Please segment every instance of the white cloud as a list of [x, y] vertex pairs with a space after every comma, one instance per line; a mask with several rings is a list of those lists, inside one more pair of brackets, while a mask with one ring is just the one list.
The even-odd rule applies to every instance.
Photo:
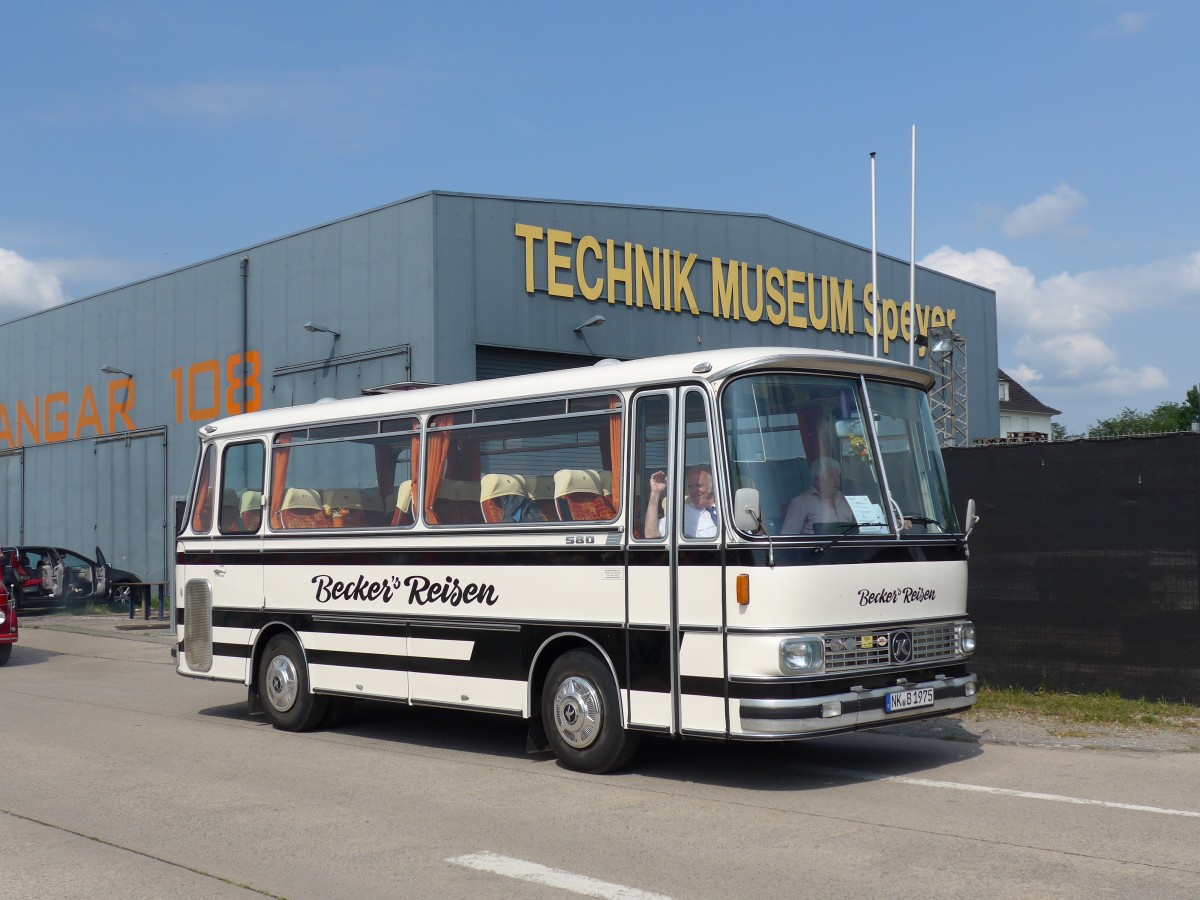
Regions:
[[[944, 246], [921, 260], [922, 265], [996, 290], [1001, 362], [1020, 383], [1038, 382], [1049, 398], [1072, 399], [1128, 398], [1165, 390], [1169, 383], [1162, 369], [1155, 365], [1130, 366], [1121, 364], [1120, 355], [1103, 331], [1141, 317], [1156, 307], [1194, 308], [1200, 299], [1200, 252], [1138, 266], [1073, 274], [1064, 272], [1039, 281], [1031, 271], [1010, 261], [1005, 255], [985, 248], [965, 253]], [[1014, 369], [1004, 362], [1005, 356], [1020, 363]]]
[[0, 321], [7, 321], [62, 303], [64, 295], [60, 278], [48, 265], [25, 259], [15, 252], [0, 248]]
[[1031, 203], [1018, 208], [1003, 218], [1001, 225], [1004, 234], [1011, 238], [1022, 238], [1066, 231], [1079, 211], [1086, 205], [1086, 197], [1067, 183], [1059, 184], [1051, 193], [1040, 195]]
[[1095, 30], [1095, 34], [1102, 37], [1110, 35], [1125, 36], [1136, 34], [1143, 30], [1153, 17], [1149, 13], [1129, 12], [1118, 15], [1114, 20], [1103, 25]]

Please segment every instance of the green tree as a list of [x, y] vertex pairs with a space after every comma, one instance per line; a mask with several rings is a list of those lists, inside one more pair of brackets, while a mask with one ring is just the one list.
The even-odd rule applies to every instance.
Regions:
[[1087, 431], [1088, 437], [1113, 437], [1130, 435], [1168, 433], [1189, 430], [1197, 419], [1199, 394], [1194, 386], [1188, 390], [1184, 402], [1165, 401], [1146, 413], [1127, 407], [1116, 417], [1098, 420]]

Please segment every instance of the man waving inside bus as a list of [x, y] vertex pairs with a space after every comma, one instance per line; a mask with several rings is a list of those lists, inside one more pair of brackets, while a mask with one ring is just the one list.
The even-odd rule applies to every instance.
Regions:
[[[717, 536], [718, 520], [711, 471], [708, 465], [697, 465], [686, 469], [685, 482], [686, 503], [684, 507], [683, 534], [689, 538], [711, 538]], [[649, 485], [649, 500], [646, 515], [645, 532], [648, 537], [666, 537], [666, 520], [662, 513], [662, 503], [668, 488], [666, 473], [660, 470], [651, 475]]]

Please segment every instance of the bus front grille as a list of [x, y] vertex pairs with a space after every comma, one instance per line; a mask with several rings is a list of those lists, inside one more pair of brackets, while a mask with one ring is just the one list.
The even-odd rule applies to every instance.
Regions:
[[[929, 662], [956, 658], [958, 654], [957, 623], [939, 623], [926, 625], [916, 624], [889, 628], [841, 632], [829, 634], [825, 636], [825, 670], [829, 672], [848, 671], [887, 666], [891, 664]], [[898, 634], [911, 634], [911, 657], [899, 661], [893, 658], [893, 647]]]

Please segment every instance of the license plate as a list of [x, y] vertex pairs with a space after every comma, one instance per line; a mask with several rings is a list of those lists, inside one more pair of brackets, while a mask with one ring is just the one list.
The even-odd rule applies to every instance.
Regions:
[[934, 689], [930, 687], [891, 692], [885, 696], [885, 712], [893, 712], [929, 706], [934, 705]]

